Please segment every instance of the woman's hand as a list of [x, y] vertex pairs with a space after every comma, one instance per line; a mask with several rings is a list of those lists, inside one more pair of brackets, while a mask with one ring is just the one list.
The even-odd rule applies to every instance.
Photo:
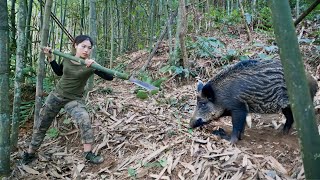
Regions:
[[95, 60], [91, 59], [86, 59], [85, 61], [86, 67], [90, 67], [91, 65], [91, 64], [95, 63]]
[[42, 49], [44, 53], [47, 57], [47, 59], [50, 63], [52, 60], [52, 49], [49, 47], [43, 47]]

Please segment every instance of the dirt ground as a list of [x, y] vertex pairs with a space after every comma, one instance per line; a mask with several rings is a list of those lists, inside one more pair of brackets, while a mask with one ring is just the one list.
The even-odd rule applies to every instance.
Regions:
[[[196, 92], [195, 86], [196, 80], [191, 78], [185, 85], [181, 85], [176, 78], [170, 78], [163, 83], [161, 91], [145, 100], [138, 99], [135, 94], [136, 86], [126, 81], [117, 79], [111, 82], [98, 80], [94, 88], [87, 97], [87, 106], [91, 116], [95, 137], [94, 151], [104, 156], [105, 160], [102, 164], [96, 165], [90, 164], [83, 159], [79, 130], [71, 118], [63, 110], [51, 126], [59, 130], [59, 135], [55, 137], [46, 137], [39, 151], [39, 156], [37, 160], [28, 165], [23, 165], [19, 163], [21, 155], [27, 148], [32, 130], [32, 120], [27, 121], [20, 131], [19, 144], [19, 149], [12, 154], [12, 179], [129, 179], [209, 179], [297, 179], [305, 179], [300, 152], [300, 147], [297, 135], [294, 127], [287, 136], [281, 133], [283, 118], [281, 114], [266, 115], [250, 114], [252, 124], [251, 128], [247, 127], [243, 139], [234, 145], [212, 134], [212, 131], [221, 126], [229, 135], [231, 131], [231, 119], [226, 117], [211, 123], [205, 127], [192, 130], [187, 126], [196, 104], [195, 96]], [[130, 72], [142, 66], [149, 54], [142, 51], [132, 53], [127, 56], [132, 60], [128, 64]], [[227, 37], [220, 36], [223, 41], [228, 43], [229, 48], [240, 49], [247, 46], [246, 37], [241, 35], [238, 39], [231, 39]], [[169, 58], [164, 49], [163, 52], [154, 57], [150, 70], [156, 72]], [[208, 66], [207, 60], [198, 60], [198, 65], [205, 69], [203, 74], [215, 74], [215, 68]], [[254, 38], [265, 42], [269, 39], [253, 33]], [[306, 47], [305, 55], [309, 55], [312, 48]], [[315, 65], [310, 65], [309, 70], [315, 73]], [[254, 54], [262, 49], [250, 49]], [[315, 99], [320, 99], [318, 94]]]

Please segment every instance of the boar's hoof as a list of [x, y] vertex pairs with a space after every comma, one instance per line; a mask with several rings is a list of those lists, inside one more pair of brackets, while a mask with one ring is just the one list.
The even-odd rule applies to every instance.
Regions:
[[241, 132], [239, 131], [233, 131], [231, 135], [230, 143], [231, 142], [233, 144], [237, 143], [240, 139], [241, 141]]
[[284, 135], [288, 135], [289, 133], [290, 128], [289, 128], [285, 126], [284, 127], [282, 131], [283, 136]]

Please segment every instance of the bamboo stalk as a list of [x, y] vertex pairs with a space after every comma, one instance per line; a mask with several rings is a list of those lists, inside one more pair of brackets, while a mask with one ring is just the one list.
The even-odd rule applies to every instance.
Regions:
[[[128, 74], [119, 72], [114, 70], [109, 69], [102, 66], [97, 63], [92, 63], [90, 67], [97, 70], [113, 75], [115, 77], [117, 77], [125, 80], [129, 80], [129, 78], [130, 78]], [[52, 53], [58, 56], [64, 57], [64, 58], [78, 62], [83, 65], [85, 65], [85, 61], [83, 59], [73, 56], [69, 54], [66, 54], [56, 50], [53, 50]]]

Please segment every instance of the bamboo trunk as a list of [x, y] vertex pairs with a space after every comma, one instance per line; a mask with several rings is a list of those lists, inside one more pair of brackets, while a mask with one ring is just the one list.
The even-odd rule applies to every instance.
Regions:
[[289, 3], [288, 1], [271, 0], [269, 1], [272, 14], [275, 36], [280, 49], [280, 55], [283, 66], [285, 78], [289, 96], [290, 104], [298, 132], [298, 136], [300, 140], [302, 160], [303, 160], [305, 176], [306, 179], [318, 179], [320, 175], [319, 167], [320, 163], [320, 140], [315, 120], [315, 113], [306, 78], [303, 62], [301, 56], [294, 26], [291, 15]]

